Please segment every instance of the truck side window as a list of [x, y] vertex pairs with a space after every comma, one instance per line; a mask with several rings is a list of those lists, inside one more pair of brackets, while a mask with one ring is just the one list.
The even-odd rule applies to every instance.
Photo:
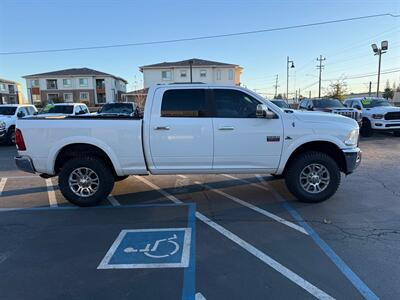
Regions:
[[251, 96], [241, 91], [229, 89], [214, 89], [213, 91], [214, 97], [215, 117], [224, 118], [256, 118], [256, 109], [258, 104], [262, 104], [260, 102]]
[[206, 90], [204, 89], [171, 89], [164, 92], [162, 100], [161, 111], [161, 117], [207, 117]]

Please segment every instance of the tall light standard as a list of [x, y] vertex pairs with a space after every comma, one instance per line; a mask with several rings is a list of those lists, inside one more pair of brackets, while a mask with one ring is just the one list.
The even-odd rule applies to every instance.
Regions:
[[379, 90], [380, 80], [381, 62], [381, 55], [387, 51], [388, 49], [388, 41], [382, 41], [381, 44], [381, 48], [378, 48], [376, 44], [372, 44], [371, 46], [373, 50], [375, 56], [378, 55], [379, 55], [378, 72], [377, 87], [377, 91], [376, 96], [379, 97]]
[[291, 64], [290, 68], [295, 68], [294, 63], [294, 61], [293, 60], [289, 60], [289, 56], [287, 56], [287, 81], [286, 98], [286, 99], [288, 103], [289, 91], [289, 64]]

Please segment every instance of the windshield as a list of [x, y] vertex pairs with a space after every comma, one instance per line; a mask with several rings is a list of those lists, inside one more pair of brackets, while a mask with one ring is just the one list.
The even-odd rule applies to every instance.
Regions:
[[314, 105], [314, 107], [321, 108], [339, 107], [344, 107], [344, 104], [340, 101], [336, 99], [323, 99], [321, 100], [315, 100], [313, 101]]
[[72, 114], [73, 112], [73, 108], [75, 108], [71, 105], [46, 105], [48, 106], [44, 107], [40, 113], [41, 114]]
[[361, 101], [364, 108], [382, 107], [387, 106], [391, 106], [391, 105], [387, 100], [383, 99], [364, 99]]
[[17, 107], [7, 106], [0, 106], [0, 115], [6, 115], [10, 116], [15, 114]]
[[130, 103], [114, 103], [112, 104], [105, 104], [99, 111], [99, 113], [104, 114], [132, 114], [133, 112], [133, 105]]
[[272, 100], [271, 102], [281, 108], [290, 108], [288, 104], [286, 102], [282, 101], [280, 101]]

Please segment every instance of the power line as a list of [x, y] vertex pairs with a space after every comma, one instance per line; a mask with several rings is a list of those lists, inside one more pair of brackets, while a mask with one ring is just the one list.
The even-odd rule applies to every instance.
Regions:
[[396, 15], [391, 13], [384, 13], [382, 14], [368, 15], [356, 17], [332, 20], [328, 21], [319, 22], [302, 24], [282, 27], [272, 28], [257, 30], [224, 34], [203, 36], [176, 39], [155, 41], [140, 42], [121, 44], [101, 45], [97, 46], [81, 47], [50, 49], [34, 50], [20, 51], [0, 52], [0, 55], [8, 55], [29, 54], [42, 53], [59, 52], [74, 51], [87, 50], [102, 49], [113, 48], [130, 47], [148, 45], [162, 44], [192, 41], [210, 39], [229, 37], [263, 33], [310, 27], [323, 25], [353, 21], [365, 19], [375, 18], [382, 17], [390, 17], [395, 18], [400, 17], [400, 15]]

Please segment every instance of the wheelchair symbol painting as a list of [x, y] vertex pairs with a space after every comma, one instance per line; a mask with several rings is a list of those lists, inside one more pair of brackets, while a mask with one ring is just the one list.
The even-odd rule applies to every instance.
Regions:
[[[164, 258], [176, 254], [180, 248], [178, 243], [175, 240], [177, 239], [177, 235], [175, 233], [172, 237], [165, 239], [160, 239], [156, 240], [153, 246], [149, 243], [148, 243], [144, 249], [138, 249], [140, 250], [135, 249], [132, 247], [128, 247], [124, 249], [125, 254], [126, 253], [130, 253], [143, 252], [143, 254], [149, 257], [156, 258]], [[158, 254], [157, 255], [160, 244], [165, 242], [172, 244], [174, 248], [171, 252], [164, 254]]]
[[111, 269], [144, 268], [163, 268], [184, 267], [188, 267], [191, 239], [191, 228], [161, 228], [159, 229], [148, 229], [122, 230], [118, 237], [114, 242], [97, 269]]

